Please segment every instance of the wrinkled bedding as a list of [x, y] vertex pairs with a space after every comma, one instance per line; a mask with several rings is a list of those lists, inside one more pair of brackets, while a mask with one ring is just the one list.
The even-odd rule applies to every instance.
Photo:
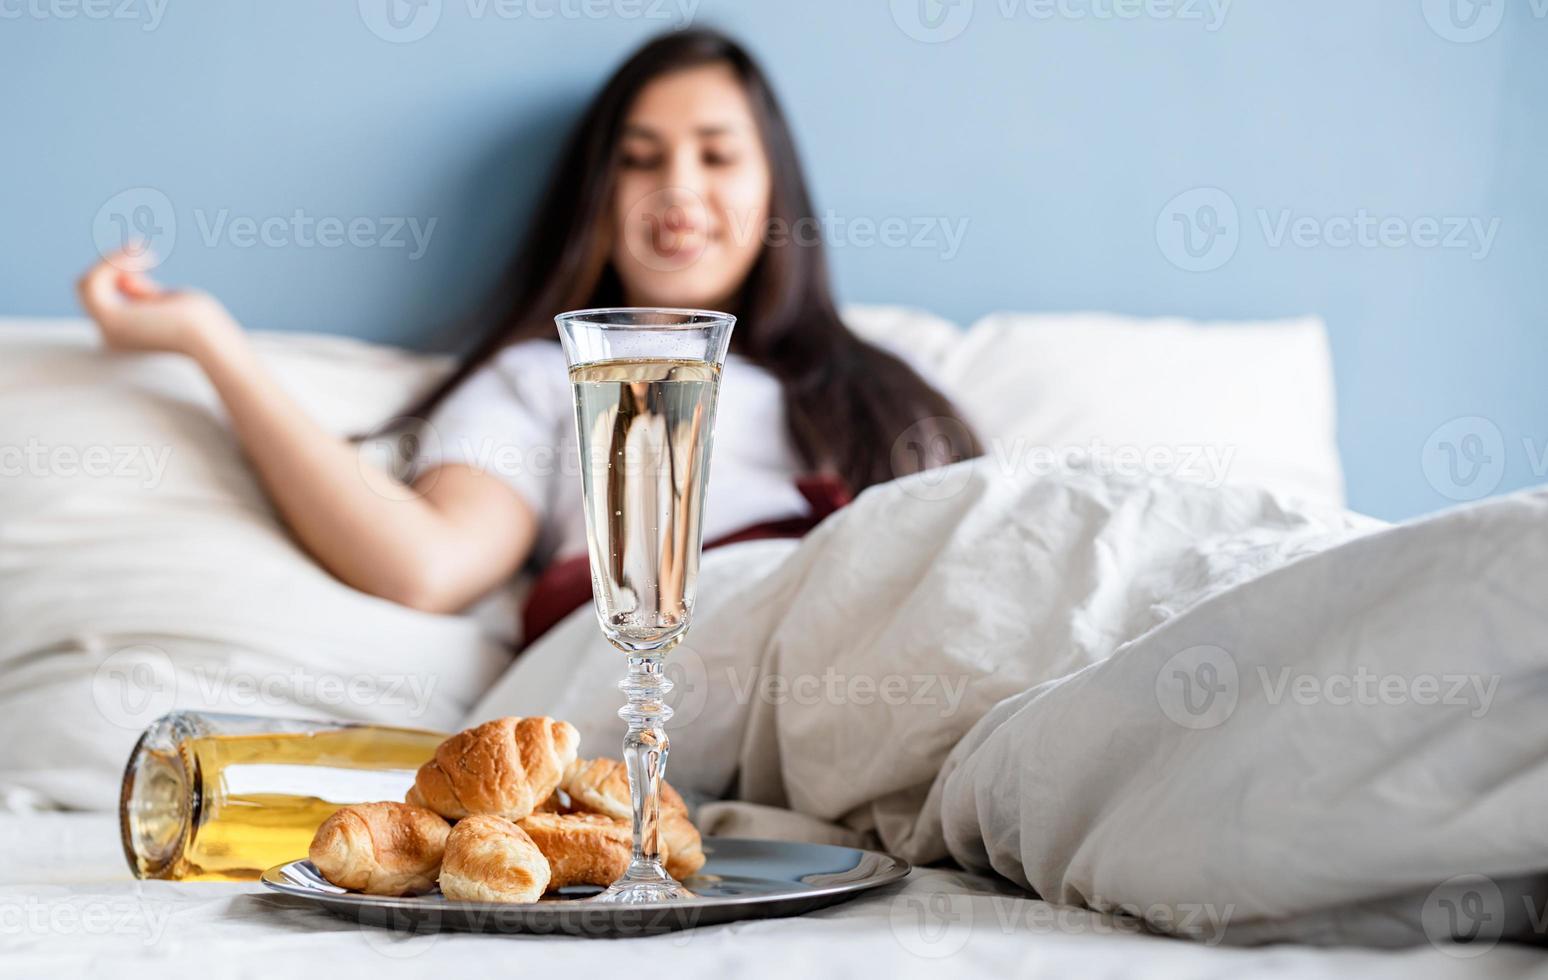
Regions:
[[[1396, 527], [1249, 488], [1124, 479], [1081, 469], [1048, 478], [1006, 476], [985, 460], [874, 488], [799, 544], [769, 541], [707, 555], [695, 628], [672, 657], [676, 707], [669, 778], [694, 791], [790, 810], [867, 838], [918, 863], [945, 860], [1002, 877], [1057, 903], [1136, 914], [1163, 931], [1243, 942], [1275, 940], [1383, 945], [1541, 935], [1548, 908], [1535, 873], [1548, 864], [1548, 774], [1542, 749], [1548, 739], [1548, 492], [1528, 492]], [[589, 744], [610, 744], [620, 731], [609, 681], [623, 667], [584, 610], [531, 650], [473, 715], [547, 708], [576, 721]]]
[[990, 877], [939, 869], [917, 869], [905, 882], [857, 900], [792, 919], [750, 921], [654, 937], [603, 941], [568, 937], [396, 932], [346, 921], [253, 884], [134, 882], [124, 866], [111, 814], [0, 815], [0, 975], [8, 977], [110, 976], [123, 980], [181, 977], [369, 977], [376, 980], [497, 974], [602, 977], [635, 975], [643, 962], [676, 977], [815, 976], [1014, 976], [1022, 979], [1139, 975], [1164, 978], [1349, 975], [1397, 980], [1528, 977], [1543, 963], [1537, 951], [1500, 944], [1473, 958], [1470, 948], [1428, 946], [1396, 952], [1278, 947], [1244, 949], [1146, 936], [1132, 920], [1044, 903]]

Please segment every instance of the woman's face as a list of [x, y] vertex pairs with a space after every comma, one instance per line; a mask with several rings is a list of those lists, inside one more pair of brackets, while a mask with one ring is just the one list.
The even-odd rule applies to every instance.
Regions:
[[619, 146], [618, 179], [612, 214], [614, 229], [611, 259], [630, 305], [727, 308], [760, 254], [769, 206], [771, 176], [765, 150], [745, 92], [729, 65], [708, 65], [667, 74], [648, 84], [639, 94], [626, 119]]

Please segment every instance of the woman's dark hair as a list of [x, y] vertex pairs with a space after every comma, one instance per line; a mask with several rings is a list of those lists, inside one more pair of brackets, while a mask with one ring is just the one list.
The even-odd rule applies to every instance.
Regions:
[[[980, 454], [977, 440], [950, 402], [896, 357], [858, 338], [842, 323], [832, 298], [821, 242], [787, 235], [764, 245], [739, 294], [731, 349], [771, 372], [781, 384], [789, 434], [809, 468], [841, 477], [852, 492], [913, 472]], [[769, 227], [799, 228], [816, 224], [789, 126], [762, 71], [740, 45], [715, 31], [695, 30], [663, 35], [644, 46], [617, 70], [584, 114], [567, 143], [520, 252], [504, 274], [487, 312], [486, 333], [456, 371], [411, 414], [423, 418], [452, 389], [506, 346], [527, 339], [556, 337], [553, 316], [568, 310], [624, 305], [621, 284], [608, 261], [608, 237], [601, 233], [610, 210], [618, 164], [620, 134], [634, 99], [649, 82], [674, 71], [722, 62], [730, 67], [743, 85], [766, 148], [772, 178]]]

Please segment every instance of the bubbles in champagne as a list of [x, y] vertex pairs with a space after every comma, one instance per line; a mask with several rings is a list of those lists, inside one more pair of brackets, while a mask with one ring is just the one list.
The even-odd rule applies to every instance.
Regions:
[[720, 372], [719, 366], [699, 361], [648, 359], [580, 365], [572, 368], [594, 596], [605, 633], [614, 643], [632, 651], [644, 652], [668, 648], [686, 631], [693, 604], [700, 549], [702, 514]]

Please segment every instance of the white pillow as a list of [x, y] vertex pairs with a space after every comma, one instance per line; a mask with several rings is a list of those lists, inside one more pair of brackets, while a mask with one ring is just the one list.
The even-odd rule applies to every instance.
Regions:
[[1337, 444], [1331, 358], [1322, 321], [1315, 317], [1262, 322], [1200, 323], [1177, 319], [1145, 319], [1103, 313], [999, 314], [979, 319], [943, 360], [943, 385], [1005, 468], [1048, 469], [1068, 456], [1083, 456], [1123, 472], [1179, 476], [1214, 483], [1248, 483], [1339, 506], [1345, 501]]
[[933, 381], [954, 348], [961, 342], [962, 330], [958, 325], [930, 313], [913, 308], [898, 306], [856, 304], [847, 306], [841, 312], [842, 319], [855, 334], [904, 358]]
[[[112, 808], [123, 763], [140, 729], [168, 709], [222, 710], [275, 716], [322, 717], [438, 729], [452, 728], [509, 660], [506, 648], [470, 618], [426, 615], [355, 591], [323, 572], [292, 540], [272, 510], [221, 417], [212, 390], [193, 365], [176, 356], [105, 354], [82, 321], [0, 321], [0, 797], [88, 808]], [[255, 335], [259, 350], [278, 376], [322, 425], [339, 434], [367, 430], [393, 415], [442, 375], [445, 362], [336, 338]]]

